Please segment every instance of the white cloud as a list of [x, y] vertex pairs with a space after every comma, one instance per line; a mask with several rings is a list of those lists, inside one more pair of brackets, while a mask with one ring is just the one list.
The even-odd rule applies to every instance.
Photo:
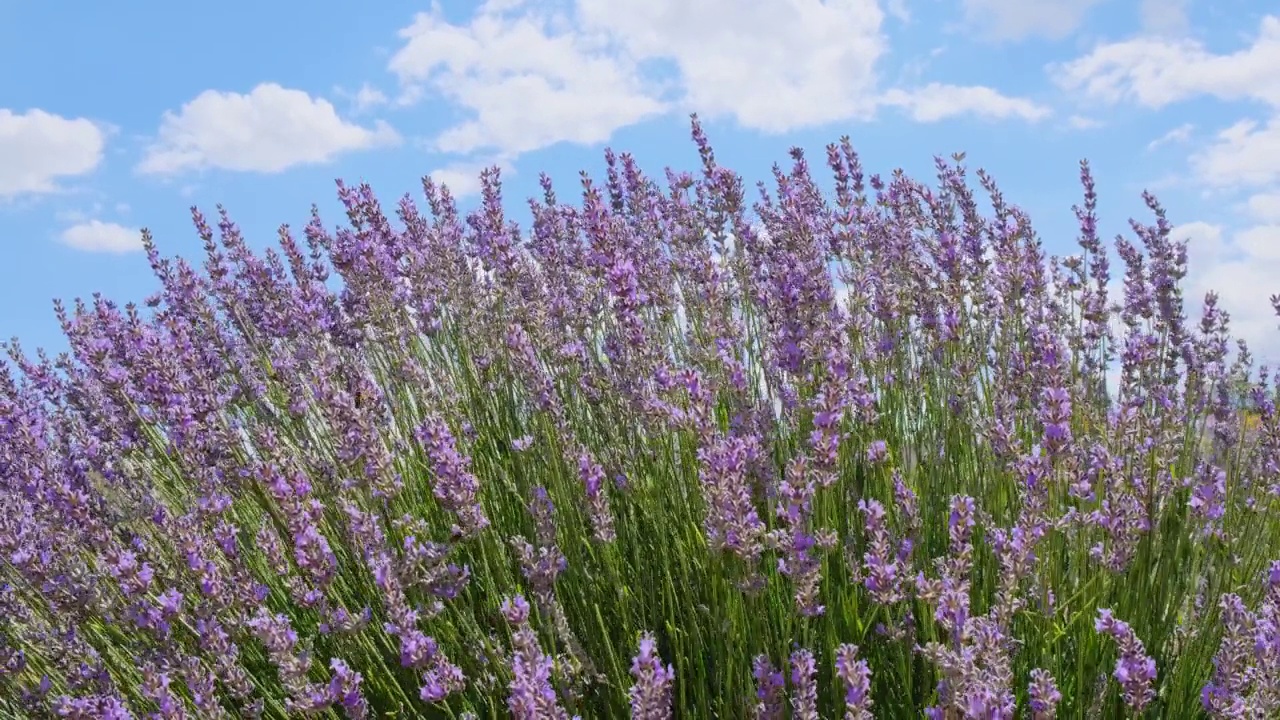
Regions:
[[387, 105], [391, 102], [387, 95], [381, 90], [365, 82], [354, 92], [342, 87], [334, 87], [333, 95], [347, 102], [352, 113], [357, 114], [365, 113], [373, 109]]
[[1277, 271], [1280, 267], [1273, 261], [1266, 261], [1242, 253], [1237, 257], [1210, 266], [1188, 278], [1196, 293], [1190, 293], [1197, 309], [1205, 291], [1214, 290], [1219, 294], [1219, 305], [1230, 314], [1230, 331], [1232, 336], [1244, 339], [1260, 360], [1273, 364], [1280, 356], [1280, 345], [1277, 341], [1277, 320], [1269, 300], [1270, 295], [1280, 293]]
[[1273, 365], [1280, 360], [1280, 334], [1277, 330], [1278, 321], [1268, 298], [1280, 293], [1280, 173], [1267, 167], [1267, 157], [1274, 163], [1280, 159], [1280, 137], [1274, 121], [1267, 129], [1259, 130], [1251, 123], [1241, 123], [1219, 134], [1216, 142], [1191, 158], [1200, 180], [1216, 185], [1255, 185], [1264, 187], [1235, 206], [1226, 206], [1228, 223], [1195, 222], [1175, 227], [1172, 232], [1174, 238], [1188, 240], [1188, 275], [1185, 282], [1192, 312], [1197, 312], [1204, 294], [1211, 290], [1218, 294], [1221, 307], [1231, 314], [1231, 334], [1247, 341], [1259, 360]]
[[1152, 151], [1163, 145], [1173, 143], [1184, 143], [1188, 141], [1194, 129], [1194, 125], [1190, 123], [1189, 122], [1172, 129], [1160, 137], [1150, 142], [1147, 147], [1148, 151]]
[[1258, 35], [1248, 48], [1229, 54], [1213, 54], [1196, 40], [1140, 37], [1124, 41], [1099, 45], [1086, 55], [1070, 62], [1049, 67], [1055, 81], [1064, 89], [1081, 93], [1091, 99], [1112, 103], [1131, 101], [1155, 109], [1198, 95], [1206, 95], [1225, 100], [1253, 99], [1275, 106], [1280, 106], [1280, 40], [1280, 17], [1263, 17]]
[[[1048, 111], [1028, 101], [1005, 97], [990, 88], [937, 85], [883, 94], [875, 67], [889, 49], [881, 27], [886, 17], [877, 0], [783, 0], [743, 4], [740, 0], [579, 0], [533, 3], [523, 0], [487, 0], [465, 24], [450, 23], [437, 8], [418, 15], [400, 34], [405, 43], [388, 63], [402, 85], [398, 104], [412, 104], [434, 95], [459, 105], [467, 117], [433, 138], [434, 149], [454, 154], [496, 153], [511, 157], [560, 142], [595, 144], [607, 141], [617, 129], [669, 112], [696, 112], [705, 119], [731, 118], [744, 127], [775, 134], [840, 121], [872, 119], [881, 104], [897, 104], [926, 122], [961, 113], [990, 117], [1039, 119]], [[888, 2], [889, 12], [905, 21], [908, 16], [904, 2]]]
[[1260, 127], [1254, 120], [1241, 121], [1220, 132], [1214, 143], [1192, 157], [1192, 165], [1200, 176], [1209, 183], [1221, 186], [1244, 185], [1262, 185], [1280, 180], [1280, 114], [1276, 114], [1265, 126]]
[[386, 104], [388, 100], [387, 96], [381, 91], [373, 87], [366, 83], [362, 85], [353, 98], [356, 111], [361, 112]]
[[886, 5], [885, 10], [890, 16], [905, 24], [911, 22], [911, 14], [906, 2], [906, 0], [886, 0]]
[[[1252, 226], [1242, 231], [1235, 236], [1235, 243], [1248, 257], [1263, 260], [1269, 263], [1273, 264], [1280, 260], [1280, 225], [1274, 224]], [[1270, 281], [1277, 285], [1276, 290], [1280, 293], [1280, 279], [1273, 273]]]
[[978, 33], [994, 40], [1019, 40], [1036, 36], [1051, 39], [1061, 39], [1079, 27], [1088, 11], [1102, 0], [963, 0], [964, 13], [967, 21]]
[[875, 65], [888, 48], [881, 27], [885, 15], [875, 0], [793, 0], [747, 3], [735, 0], [579, 0], [578, 6], [586, 26], [610, 34], [638, 59], [674, 63], [683, 91], [683, 106], [708, 118], [731, 116], [743, 126], [768, 132], [782, 132], [841, 120], [870, 118], [875, 111], [877, 88]]
[[1265, 222], [1280, 222], [1280, 188], [1270, 192], [1255, 194], [1247, 199], [1247, 208], [1251, 215]]
[[1189, 266], [1202, 262], [1215, 262], [1221, 259], [1224, 248], [1224, 241], [1222, 227], [1198, 221], [1176, 226], [1171, 233], [1176, 240], [1185, 240], [1188, 245], [1188, 260]]
[[1280, 334], [1277, 330], [1278, 321], [1269, 300], [1272, 294], [1280, 294], [1280, 224], [1265, 222], [1232, 230], [1220, 225], [1197, 222], [1175, 227], [1172, 232], [1174, 238], [1188, 240], [1188, 277], [1184, 280], [1191, 319], [1197, 321], [1202, 299], [1211, 290], [1218, 294], [1220, 306], [1231, 315], [1231, 335], [1244, 339], [1261, 361], [1273, 364], [1280, 360]]
[[934, 122], [957, 115], [970, 114], [989, 119], [1017, 118], [1033, 122], [1049, 117], [1051, 109], [1025, 99], [1007, 97], [992, 88], [980, 86], [961, 86], [932, 83], [916, 90], [893, 89], [885, 93], [881, 99], [884, 104], [906, 109], [914, 120], [921, 122]]
[[481, 187], [480, 175], [482, 171], [495, 165], [500, 168], [504, 180], [514, 174], [514, 170], [510, 162], [502, 157], [487, 162], [479, 161], [470, 161], [453, 163], [433, 171], [428, 174], [436, 183], [446, 185], [451, 193], [456, 199], [478, 193]]
[[74, 225], [63, 231], [59, 238], [62, 243], [75, 249], [90, 252], [120, 254], [143, 250], [140, 230], [113, 223], [102, 222], [96, 219]]
[[96, 169], [103, 158], [105, 142], [105, 132], [92, 121], [82, 118], [70, 119], [36, 109], [19, 114], [7, 109], [0, 110], [0, 199], [27, 193], [44, 193], [56, 191], [58, 179], [85, 175]]
[[1082, 130], [1095, 129], [1103, 126], [1103, 122], [1097, 119], [1077, 114], [1078, 115], [1071, 115], [1068, 119], [1069, 126], [1073, 129]]
[[437, 10], [417, 15], [411, 25], [399, 32], [406, 43], [391, 59], [389, 69], [398, 76], [404, 91], [401, 102], [414, 102], [431, 91], [463, 107], [473, 117], [450, 128], [435, 139], [435, 147], [442, 152], [464, 154], [482, 150], [513, 154], [531, 151], [565, 141], [586, 144], [603, 143], [618, 129], [665, 111], [664, 103], [643, 86], [636, 65], [622, 58], [601, 38], [567, 28], [563, 18], [529, 11], [519, 15], [510, 13], [523, 3], [492, 0], [484, 4], [467, 26], [448, 23]]
[[[1280, 334], [1277, 330], [1277, 321], [1269, 300], [1272, 294], [1280, 293], [1280, 226], [1258, 226], [1234, 231], [1222, 225], [1197, 221], [1176, 226], [1171, 231], [1171, 238], [1188, 243], [1188, 274], [1182, 284], [1189, 325], [1198, 325], [1205, 295], [1210, 291], [1217, 292], [1220, 307], [1230, 314], [1230, 335], [1245, 340], [1259, 361], [1274, 364], [1280, 357]], [[1113, 267], [1113, 277], [1109, 289], [1111, 298], [1118, 299], [1123, 296], [1122, 268]], [[1123, 335], [1123, 328], [1116, 319], [1113, 329], [1118, 338]]]
[[[1197, 40], [1142, 36], [1119, 42], [1101, 44], [1079, 59], [1049, 68], [1059, 86], [1078, 93], [1089, 100], [1113, 104], [1128, 102], [1155, 109], [1200, 96], [1226, 101], [1248, 100], [1266, 106], [1267, 120], [1243, 119], [1217, 132], [1210, 143], [1191, 153], [1190, 164], [1196, 180], [1213, 188], [1267, 187], [1280, 181], [1280, 72], [1280, 16], [1262, 17], [1257, 34], [1244, 48], [1228, 53], [1213, 53]], [[1188, 124], [1151, 143], [1149, 150], [1170, 141], [1189, 141], [1193, 128]]]
[[340, 118], [331, 103], [300, 90], [288, 89], [273, 83], [263, 83], [246, 94], [207, 90], [183, 106], [178, 113], [165, 113], [156, 141], [137, 168], [145, 174], [174, 174], [189, 170], [212, 168], [236, 171], [279, 172], [296, 165], [326, 163], [341, 153], [397, 143], [400, 137], [389, 126], [380, 122], [369, 128], [347, 122]]

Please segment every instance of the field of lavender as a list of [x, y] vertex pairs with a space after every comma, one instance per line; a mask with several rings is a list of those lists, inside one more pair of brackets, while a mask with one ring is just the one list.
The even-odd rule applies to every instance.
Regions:
[[799, 150], [757, 194], [717, 161], [695, 117], [698, 171], [645, 176], [632, 157], [606, 152], [608, 177], [599, 185], [583, 174], [580, 204], [561, 204], [546, 177], [527, 233], [505, 217], [497, 170], [484, 174], [481, 207], [463, 218], [447, 189], [424, 180], [426, 214], [406, 195], [389, 218], [368, 187], [338, 186], [348, 225], [330, 231], [316, 212], [300, 234], [281, 227], [277, 248], [254, 254], [222, 209], [214, 227], [192, 210], [207, 253], [201, 265], [165, 256], [144, 237], [161, 290], [141, 308], [101, 298], [56, 308], [72, 351], [55, 359], [11, 344], [0, 380], [0, 718], [463, 717], [567, 718], [1272, 718], [1280, 716], [1280, 423], [1271, 376], [1235, 341], [1215, 297], [1183, 299], [1186, 252], [1154, 197], [1145, 198], [1154, 218], [1108, 246], [1098, 236], [1093, 180], [1083, 163], [1077, 256], [1048, 258], [1025, 213], [1005, 202], [989, 176], [940, 159], [932, 188], [900, 174], [867, 177], [847, 139], [826, 149], [835, 192], [824, 193]]

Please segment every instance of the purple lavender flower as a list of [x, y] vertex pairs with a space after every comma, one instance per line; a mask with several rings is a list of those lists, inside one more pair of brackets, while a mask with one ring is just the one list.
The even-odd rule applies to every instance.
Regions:
[[966, 717], [998, 718], [1012, 720], [1016, 710], [1016, 700], [1012, 687], [1012, 679], [1010, 642], [999, 622], [989, 614], [966, 619], [960, 636], [953, 635], [951, 647], [932, 641], [923, 648], [924, 655], [932, 660], [941, 670], [938, 692], [941, 702], [937, 712], [944, 712], [947, 708]]
[[969, 542], [972, 530], [975, 524], [975, 515], [976, 509], [974, 499], [966, 496], [954, 496], [951, 503], [951, 510], [948, 523], [949, 533], [952, 549], [957, 550], [966, 546]]
[[1056, 455], [1064, 450], [1072, 440], [1071, 422], [1072, 406], [1070, 395], [1066, 389], [1061, 387], [1050, 387], [1042, 391], [1039, 418], [1043, 426], [1043, 444], [1050, 455]]
[[1193, 516], [1201, 520], [1203, 534], [1208, 535], [1220, 532], [1220, 522], [1225, 513], [1226, 487], [1226, 471], [1211, 465], [1206, 465], [1200, 469], [1188, 503]]
[[321, 709], [331, 701], [312, 686], [308, 679], [311, 663], [309, 655], [298, 648], [299, 638], [288, 617], [282, 614], [271, 614], [264, 608], [248, 622], [248, 626], [263, 644], [278, 670], [281, 682], [289, 694], [288, 701], [300, 710]]
[[369, 707], [360, 689], [363, 679], [361, 674], [352, 670], [345, 662], [337, 658], [332, 658], [329, 663], [333, 674], [328, 685], [328, 690], [331, 700], [341, 706], [351, 720], [363, 720], [369, 716]]
[[1032, 720], [1055, 720], [1057, 707], [1062, 697], [1051, 674], [1046, 670], [1038, 668], [1031, 671], [1031, 679], [1028, 686], [1029, 708], [1032, 713]]
[[1280, 710], [1280, 562], [1272, 562], [1263, 583], [1264, 596], [1255, 610], [1249, 611], [1240, 595], [1224, 594], [1219, 602], [1222, 613], [1223, 637], [1213, 660], [1214, 671], [1210, 680], [1202, 689], [1201, 698], [1202, 706], [1214, 718], [1269, 716]]
[[730, 437], [718, 437], [710, 446], [699, 450], [700, 475], [703, 491], [707, 499], [707, 516], [704, 525], [709, 544], [715, 549], [723, 549], [743, 560], [753, 569], [763, 551], [765, 525], [754, 506], [750, 475], [752, 464], [758, 460], [760, 453], [759, 441], [752, 437]]
[[514, 630], [514, 652], [511, 659], [511, 669], [514, 677], [510, 685], [508, 707], [514, 717], [520, 720], [568, 720], [568, 715], [560, 706], [552, 681], [553, 660], [543, 654], [529, 622], [530, 606], [522, 596], [517, 595], [504, 601], [501, 608], [503, 615]]
[[817, 671], [814, 655], [804, 648], [791, 653], [792, 716], [798, 720], [818, 720], [816, 675]]
[[331, 579], [337, 570], [337, 560], [327, 539], [315, 524], [307, 524], [295, 537], [295, 559], [299, 567], [318, 581], [324, 583]]
[[577, 460], [579, 476], [585, 487], [589, 511], [592, 521], [595, 540], [602, 542], [611, 542], [616, 539], [613, 522], [613, 516], [608, 501], [605, 484], [605, 473], [603, 467], [586, 451], [579, 453]]
[[753, 660], [753, 673], [755, 678], [757, 690], [757, 702], [754, 707], [753, 714], [757, 720], [781, 720], [785, 714], [785, 676], [771, 664], [766, 655], [760, 655]]
[[157, 720], [175, 720], [186, 717], [183, 700], [170, 689], [172, 679], [168, 673], [159, 671], [153, 665], [149, 664], [143, 667], [143, 676], [141, 686], [141, 692], [148, 700], [155, 704], [157, 709], [153, 716]]
[[555, 580], [567, 567], [567, 559], [556, 544], [556, 532], [553, 515], [554, 507], [545, 489], [537, 486], [533, 492], [533, 499], [529, 506], [529, 511], [534, 517], [538, 546], [534, 546], [522, 537], [513, 537], [510, 542], [518, 557], [523, 575], [530, 584], [537, 599], [544, 604], [550, 604], [553, 600]]
[[1212, 680], [1203, 687], [1201, 697], [1203, 708], [1215, 717], [1239, 717], [1244, 710], [1251, 672], [1256, 618], [1247, 608], [1241, 598], [1234, 594], [1225, 594], [1220, 598], [1224, 636], [1213, 662], [1214, 670]]
[[901, 590], [903, 569], [892, 545], [888, 530], [884, 506], [876, 500], [859, 500], [858, 508], [864, 517], [869, 546], [863, 557], [863, 583], [874, 599], [883, 604], [893, 604], [905, 598]]
[[635, 683], [629, 692], [631, 708], [631, 717], [640, 720], [660, 720], [672, 717], [672, 708], [671, 685], [674, 679], [674, 671], [670, 663], [664, 668], [660, 659], [656, 654], [656, 642], [652, 633], [646, 633], [640, 638], [638, 654], [633, 658], [631, 670]]
[[870, 681], [871, 674], [869, 666], [864, 659], [858, 658], [858, 647], [850, 644], [842, 644], [836, 648], [836, 674], [845, 687], [845, 709], [844, 720], [870, 720], [873, 716], [871, 709], [873, 702], [870, 695], [871, 688]]
[[417, 436], [431, 461], [436, 477], [433, 492], [436, 498], [459, 519], [458, 535], [472, 537], [489, 526], [489, 521], [478, 499], [479, 482], [469, 469], [470, 461], [457, 450], [455, 439], [447, 424], [438, 417], [427, 421], [417, 431]]
[[817, 489], [806, 458], [801, 455], [794, 458], [787, 466], [783, 481], [778, 487], [779, 500], [776, 511], [785, 526], [771, 534], [771, 542], [785, 552], [778, 562], [778, 571], [792, 580], [794, 595], [797, 611], [808, 618], [825, 614], [825, 607], [818, 598], [821, 575], [821, 554], [831, 549], [837, 538], [829, 531], [813, 531], [811, 517], [813, 498]]
[[124, 702], [115, 696], [98, 696], [78, 698], [63, 696], [55, 704], [56, 712], [58, 716], [72, 720], [134, 720], [134, 716], [128, 709]]
[[1099, 609], [1099, 615], [1094, 625], [1098, 632], [1111, 636], [1116, 642], [1120, 652], [1113, 675], [1121, 685], [1124, 699], [1127, 705], [1136, 712], [1140, 712], [1156, 697], [1152, 685], [1156, 677], [1156, 667], [1154, 659], [1146, 655], [1143, 645], [1129, 625], [1123, 621], [1114, 618], [1110, 609]]
[[867, 461], [873, 464], [877, 464], [882, 462], [888, 457], [888, 446], [885, 440], [874, 440], [868, 446], [866, 452]]

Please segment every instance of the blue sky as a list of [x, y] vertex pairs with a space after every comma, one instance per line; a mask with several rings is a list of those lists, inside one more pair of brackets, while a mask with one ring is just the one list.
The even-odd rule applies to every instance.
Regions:
[[0, 0], [0, 187], [0, 337], [19, 336], [27, 347], [64, 348], [50, 300], [102, 293], [118, 301], [139, 300], [156, 288], [136, 237], [147, 226], [165, 253], [199, 257], [188, 208], [194, 203], [210, 214], [222, 202], [257, 247], [268, 245], [282, 222], [301, 227], [313, 202], [338, 223], [334, 179], [367, 180], [386, 201], [419, 190], [419, 178], [430, 173], [465, 196], [485, 164], [504, 167], [508, 200], [517, 217], [543, 170], [570, 196], [580, 169], [598, 173], [605, 144], [631, 152], [655, 175], [666, 166], [696, 167], [686, 117], [700, 113], [721, 161], [755, 182], [798, 144], [820, 165], [824, 144], [849, 134], [869, 171], [929, 176], [934, 155], [960, 151], [998, 178], [1008, 200], [1027, 208], [1051, 253], [1072, 253], [1079, 159], [1093, 163], [1107, 235], [1124, 232], [1130, 215], [1144, 219], [1141, 189], [1155, 190], [1192, 246], [1190, 292], [1218, 288], [1244, 336], [1266, 354], [1280, 353], [1267, 296], [1280, 289], [1280, 8], [1245, 0], [616, 0], [341, 3], [214, 3], [58, 3]]

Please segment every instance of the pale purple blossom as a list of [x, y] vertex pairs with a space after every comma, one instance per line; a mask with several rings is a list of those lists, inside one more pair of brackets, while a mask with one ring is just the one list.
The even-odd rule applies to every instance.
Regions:
[[661, 659], [656, 652], [656, 641], [652, 633], [646, 633], [640, 638], [638, 654], [633, 658], [630, 672], [635, 681], [629, 692], [631, 711], [631, 717], [637, 720], [665, 720], [672, 717], [672, 684], [675, 678], [673, 667], [669, 663], [664, 667]]

